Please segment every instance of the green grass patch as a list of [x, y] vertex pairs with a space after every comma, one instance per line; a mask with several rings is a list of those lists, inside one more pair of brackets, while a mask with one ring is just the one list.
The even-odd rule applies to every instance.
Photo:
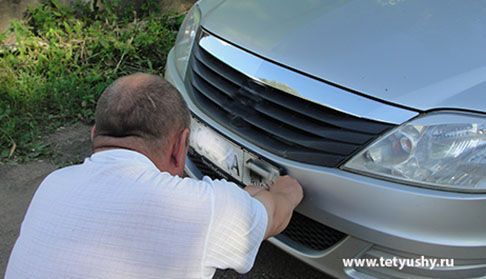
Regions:
[[102, 11], [94, 10], [83, 4], [77, 4], [69, 7], [61, 5], [57, 0], [50, 0], [28, 11], [24, 20], [12, 22], [9, 30], [0, 34], [0, 161], [15, 160], [23, 161], [45, 155], [48, 149], [42, 142], [42, 137], [60, 126], [79, 121], [88, 123], [92, 122], [97, 98], [112, 81], [121, 76], [136, 72], [146, 72], [163, 75], [167, 54], [174, 41], [178, 28], [184, 15], [174, 15], [160, 14], [157, 5], [146, 5], [137, 10], [125, 5], [131, 1], [118, 2], [111, 0]]

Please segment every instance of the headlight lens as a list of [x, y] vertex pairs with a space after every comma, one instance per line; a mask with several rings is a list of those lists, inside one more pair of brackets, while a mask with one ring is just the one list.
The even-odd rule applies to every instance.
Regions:
[[437, 112], [418, 118], [399, 127], [375, 142], [354, 157], [344, 165], [345, 169], [375, 176], [379, 176], [426, 187], [439, 188], [457, 191], [479, 192], [486, 191], [486, 118], [477, 114], [472, 114], [448, 112]]
[[176, 68], [180, 76], [184, 77], [187, 66], [190, 56], [192, 48], [200, 22], [201, 14], [199, 8], [196, 3], [188, 12], [179, 30], [174, 47], [175, 61]]

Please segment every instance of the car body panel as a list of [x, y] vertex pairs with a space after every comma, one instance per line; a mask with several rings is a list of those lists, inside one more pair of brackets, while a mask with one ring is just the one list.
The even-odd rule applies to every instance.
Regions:
[[[344, 268], [342, 260], [360, 257], [380, 247], [385, 247], [397, 252], [393, 255], [411, 258], [421, 254], [427, 257], [453, 258], [457, 264], [455, 268], [433, 270], [423, 269], [411, 270], [417, 275], [433, 276], [437, 278], [477, 277], [486, 271], [486, 240], [484, 236], [484, 212], [486, 208], [486, 195], [479, 195], [449, 192], [419, 188], [350, 173], [339, 169], [315, 166], [296, 162], [279, 157], [237, 136], [200, 110], [192, 101], [188, 94], [185, 83], [177, 73], [174, 62], [173, 51], [170, 51], [166, 68], [165, 78], [174, 85], [183, 96], [192, 112], [202, 121], [226, 137], [234, 139], [243, 147], [272, 161], [283, 167], [302, 184], [305, 194], [304, 200], [296, 210], [311, 218], [348, 234], [344, 239], [327, 250], [309, 253], [295, 248], [276, 238], [270, 238], [271, 242], [290, 254], [319, 269], [338, 278], [375, 278], [353, 268]], [[186, 165], [186, 173], [195, 178], [200, 178], [201, 174], [188, 158]], [[411, 278], [409, 273], [387, 269], [388, 277], [392, 274], [396, 278]]]
[[[484, 213], [486, 209], [486, 195], [457, 193], [419, 188], [359, 175], [335, 168], [328, 168], [300, 163], [279, 157], [239, 137], [205, 114], [190, 98], [183, 82], [176, 73], [174, 65], [168, 64], [165, 77], [182, 93], [192, 113], [227, 138], [238, 139], [239, 144], [286, 169], [288, 174], [296, 178], [303, 185], [306, 195], [297, 210], [305, 215], [351, 235], [358, 235], [365, 240], [384, 244], [395, 249], [437, 256], [448, 254], [463, 258], [477, 258], [486, 257], [486, 240], [484, 236]], [[469, 218], [476, 220], [472, 223]], [[453, 219], [454, 223], [449, 222]]]
[[486, 6], [483, 1], [469, 1], [467, 5], [459, 1], [388, 1], [384, 0], [368, 1], [335, 0], [327, 1], [310, 0], [294, 1], [269, 0], [265, 1], [247, 0], [225, 0], [203, 18], [203, 27], [218, 36], [256, 54], [312, 76], [374, 98], [422, 111], [442, 108], [463, 109], [482, 112], [486, 111], [486, 51]]
[[[430, 110], [446, 109], [486, 112], [485, 92], [486, 86], [486, 6], [484, 1], [471, 1], [466, 5], [460, 1], [421, 1], [387, 0], [364, 1], [338, 0], [321, 1], [317, 0], [288, 1], [276, 0], [205, 0], [199, 2], [202, 29], [214, 37], [209, 40], [198, 38], [196, 43], [224, 64], [240, 72], [248, 78], [329, 108], [355, 116], [398, 125]], [[273, 237], [271, 242], [296, 257], [338, 278], [477, 278], [486, 275], [486, 247], [485, 228], [486, 194], [474, 194], [428, 189], [353, 173], [342, 169], [325, 167], [292, 161], [267, 151], [225, 126], [194, 102], [190, 74], [184, 77], [179, 76], [174, 64], [174, 51], [168, 56], [165, 77], [182, 93], [194, 117], [243, 148], [284, 169], [303, 185], [305, 198], [296, 211], [309, 218], [348, 235], [326, 250], [307, 250]], [[343, 258], [360, 258], [383, 254], [410, 259], [419, 256], [455, 259], [456, 267], [430, 270], [418, 268], [403, 270], [386, 269], [385, 273], [343, 267]], [[186, 171], [191, 177], [200, 178], [202, 174], [188, 157]]]

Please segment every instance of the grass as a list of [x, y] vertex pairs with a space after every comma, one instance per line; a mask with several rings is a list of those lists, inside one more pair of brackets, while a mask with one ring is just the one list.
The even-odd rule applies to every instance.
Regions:
[[121, 76], [135, 72], [146, 72], [163, 75], [167, 52], [174, 43], [177, 30], [184, 16], [161, 14], [155, 2], [144, 1], [148, 4], [137, 10], [126, 6], [127, 1], [123, 3], [112, 0], [102, 4], [106, 7], [100, 12], [80, 3], [69, 7], [61, 5], [57, 0], [49, 0], [35, 8], [29, 10], [23, 21], [13, 21], [9, 30], [0, 34], [0, 162], [9, 160], [24, 161], [48, 154], [49, 148], [43, 142], [43, 136], [61, 126], [80, 121], [87, 123], [92, 123], [97, 98], [112, 81]]

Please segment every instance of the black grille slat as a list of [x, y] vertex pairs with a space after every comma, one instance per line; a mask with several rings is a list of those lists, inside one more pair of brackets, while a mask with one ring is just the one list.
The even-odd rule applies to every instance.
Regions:
[[342, 115], [338, 117], [334, 115], [337, 112], [326, 108], [315, 105], [298, 97], [294, 97], [288, 94], [280, 92], [277, 94], [271, 92], [275, 90], [270, 90], [268, 93], [261, 96], [268, 100], [288, 109], [302, 114], [308, 117], [337, 127], [370, 135], [370, 134], [381, 133], [390, 127], [384, 127], [380, 124], [376, 125], [371, 121], [363, 121], [359, 118], [353, 119], [348, 119], [347, 115]]
[[[265, 132], [259, 129], [254, 129], [247, 127], [239, 127], [228, 121], [225, 126], [235, 131], [238, 135], [250, 137], [256, 142], [269, 142], [267, 149], [271, 153], [279, 154], [280, 156], [298, 161], [305, 161], [312, 164], [320, 164], [323, 160], [332, 164], [337, 164], [342, 160], [342, 156], [338, 155], [317, 152], [313, 150], [307, 150], [297, 149], [265, 134]], [[199, 104], [203, 104], [206, 111], [216, 118], [220, 118], [224, 117], [226, 112], [221, 110], [221, 108], [217, 107], [212, 103], [208, 104], [210, 101], [198, 95], [194, 96]]]
[[204, 67], [204, 65], [200, 65], [200, 63], [194, 63], [193, 66], [194, 71], [195, 75], [210, 84], [224, 94], [228, 95], [229, 97], [233, 97], [234, 94], [230, 93], [237, 91], [238, 87], [235, 86], [229, 82], [224, 79], [218, 78], [213, 72], [209, 70], [205, 71], [200, 68]]
[[321, 140], [302, 134], [283, 126], [276, 126], [277, 124], [266, 119], [255, 115], [246, 115], [231, 103], [225, 103], [222, 99], [218, 99], [215, 95], [208, 96], [199, 89], [198, 84], [195, 89], [210, 100], [221, 106], [222, 109], [235, 114], [239, 117], [244, 117], [247, 122], [256, 127], [262, 130], [264, 130], [276, 137], [282, 141], [285, 141], [293, 145], [297, 145], [311, 149], [322, 151], [326, 151], [333, 154], [344, 155], [356, 150], [357, 146], [349, 144]]
[[[226, 67], [223, 69], [217, 69], [217, 65], [209, 60], [210, 55], [205, 55], [209, 61], [202, 61], [201, 54], [206, 52], [202, 50], [196, 53], [196, 59], [192, 65], [195, 73], [200, 77], [204, 79], [222, 92], [228, 95], [233, 95], [229, 92], [240, 90], [237, 88], [243, 84], [243, 80], [236, 80], [233, 76], [227, 73], [235, 71]], [[267, 94], [262, 94], [260, 97], [281, 107], [293, 111], [290, 113], [299, 113], [318, 121], [341, 128], [349, 128], [349, 123], [342, 123], [344, 119], [333, 119], [326, 115], [326, 117], [320, 117], [320, 112], [318, 111], [314, 113], [306, 113], [306, 110], [310, 103], [304, 105], [301, 110], [295, 110], [295, 100], [290, 102], [284, 98], [279, 100], [279, 96], [273, 96], [267, 92]], [[358, 130], [362, 130], [361, 126], [358, 124], [354, 128]], [[254, 94], [254, 90], [248, 89], [249, 93]], [[218, 77], [222, 77], [225, 79], [218, 79]]]
[[[275, 119], [283, 121], [292, 126], [305, 132], [326, 138], [331, 140], [348, 143], [357, 143], [361, 144], [365, 143], [369, 140], [369, 136], [360, 134], [356, 132], [344, 130], [336, 130], [335, 127], [330, 127], [324, 123], [316, 123], [311, 119], [306, 119], [300, 114], [296, 112], [290, 113], [279, 107], [273, 106], [267, 102], [258, 104], [254, 107], [257, 111]], [[220, 92], [229, 96], [232, 96], [231, 92], [238, 90], [238, 88], [230, 85], [224, 80], [218, 79], [214, 72], [202, 70], [200, 63], [194, 63], [193, 67], [195, 74], [195, 78], [199, 78], [204, 80]]]
[[[259, 96], [288, 109], [319, 121], [345, 129], [353, 130], [364, 133], [371, 134], [381, 133], [394, 125], [390, 125], [369, 120], [352, 117], [342, 113], [337, 117], [333, 114], [337, 112], [329, 109], [328, 109], [305, 100], [280, 91], [270, 87], [264, 94], [259, 94]], [[242, 75], [235, 70], [224, 64], [215, 62], [217, 59], [213, 57], [203, 49], [199, 48], [195, 55], [197, 58], [197, 62], [201, 63], [209, 70], [235, 85], [240, 88], [244, 83], [244, 78], [238, 75]], [[253, 84], [253, 86], [264, 88], [263, 85]]]
[[192, 84], [197, 91], [202, 95], [213, 102], [218, 105], [222, 108], [226, 110], [227, 110], [227, 106], [231, 105], [231, 102], [229, 98], [223, 95], [219, 94], [215, 94], [214, 90], [212, 94], [208, 94], [208, 93], [211, 89], [208, 85], [204, 84], [199, 77], [195, 76], [194, 77], [192, 81]]
[[331, 167], [338, 166], [365, 145], [393, 126], [388, 124], [359, 118], [322, 106], [312, 103], [301, 98], [257, 82], [233, 69], [196, 45], [191, 60], [188, 81], [192, 90], [191, 97], [200, 108], [221, 124], [251, 142], [277, 155], [296, 161]]
[[275, 119], [279, 119], [296, 128], [321, 137], [336, 141], [348, 143], [361, 144], [365, 143], [369, 140], [369, 136], [364, 135], [355, 132], [343, 130], [339, 130], [324, 126], [308, 120], [296, 113], [292, 114], [286, 113], [279, 108], [275, 106], [270, 106], [258, 105], [254, 108], [262, 113]]
[[222, 94], [206, 94], [210, 91], [215, 92], [215, 88], [211, 89], [206, 85], [204, 85], [199, 77], [194, 76], [192, 83], [197, 91], [229, 113], [232, 113], [239, 117], [245, 118], [246, 121], [252, 125], [266, 131], [271, 134], [277, 137], [282, 141], [286, 141], [294, 145], [299, 145], [304, 147], [321, 151], [337, 151], [329, 153], [344, 155], [357, 149], [357, 145], [327, 141], [312, 136], [307, 133], [299, 133], [282, 125], [279, 123], [257, 115], [249, 115], [242, 111], [231, 101]]
[[215, 73], [226, 79], [226, 80], [231, 82], [238, 87], [243, 85], [245, 78], [242, 76], [232, 74], [235, 70], [226, 65], [222, 64], [213, 57], [208, 53], [200, 48], [196, 48], [201, 51], [195, 52], [195, 57], [197, 61]]

